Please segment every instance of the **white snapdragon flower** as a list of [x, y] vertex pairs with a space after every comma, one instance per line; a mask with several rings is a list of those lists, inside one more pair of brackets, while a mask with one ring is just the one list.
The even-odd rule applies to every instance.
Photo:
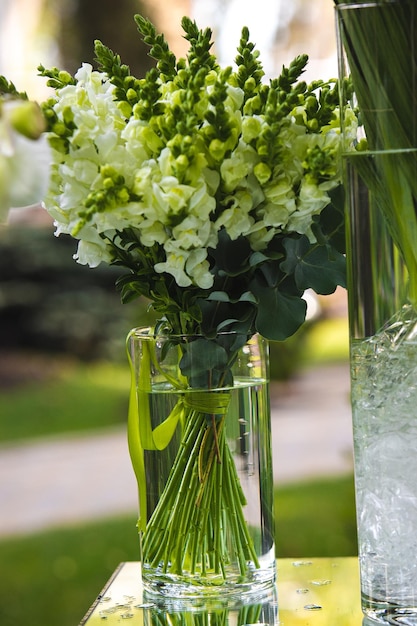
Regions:
[[249, 214], [253, 208], [253, 202], [252, 195], [246, 190], [239, 190], [232, 196], [224, 198], [228, 208], [222, 211], [215, 223], [217, 231], [223, 226], [232, 240], [237, 239], [240, 235], [247, 234], [250, 230], [254, 222], [254, 218]]
[[257, 221], [252, 228], [248, 236], [248, 237], [252, 250], [256, 251], [260, 251], [265, 249], [267, 245], [273, 238], [275, 234], [275, 229], [264, 226], [263, 221]]
[[207, 260], [207, 252], [206, 248], [200, 248], [189, 250], [185, 250], [178, 246], [177, 242], [172, 240], [168, 240], [165, 246], [167, 252], [166, 261], [155, 264], [154, 269], [159, 273], [167, 273], [173, 275], [178, 286], [183, 287], [187, 287], [194, 284], [204, 289], [210, 288], [213, 284], [214, 278], [210, 271], [209, 264]]
[[6, 221], [9, 209], [29, 206], [41, 202], [47, 190], [49, 180], [51, 156], [46, 137], [42, 135], [43, 125], [43, 119], [38, 105], [32, 101], [16, 100], [0, 101], [0, 222]]
[[152, 247], [156, 243], [160, 244], [164, 244], [169, 238], [169, 234], [166, 229], [162, 223], [148, 218], [146, 215], [146, 208], [144, 212], [145, 216], [140, 225], [140, 239], [142, 244], [147, 247]]
[[137, 163], [141, 163], [152, 156], [151, 155], [158, 152], [161, 146], [161, 140], [157, 135], [154, 130], [150, 128], [146, 123], [133, 117], [130, 119], [121, 133], [121, 138], [125, 141], [126, 151], [136, 159]]
[[254, 165], [258, 162], [259, 158], [257, 154], [253, 148], [241, 140], [230, 157], [223, 160], [220, 167], [220, 172], [224, 188], [226, 192], [233, 192], [253, 171]]
[[243, 90], [239, 87], [228, 84], [227, 89], [227, 97], [225, 103], [228, 108], [233, 111], [239, 112], [239, 117], [244, 98], [244, 94]]
[[208, 289], [212, 287], [214, 280], [214, 278], [210, 271], [210, 266], [207, 260], [207, 250], [204, 248], [191, 250], [186, 263], [186, 269], [187, 273], [192, 279], [193, 283], [203, 289]]
[[257, 115], [251, 116], [244, 116], [242, 120], [242, 140], [248, 144], [255, 139], [259, 137], [265, 124], [264, 120], [261, 116]]
[[108, 263], [112, 260], [108, 246], [101, 240], [89, 241], [84, 237], [79, 241], [77, 251], [73, 258], [80, 264], [87, 265], [92, 268], [96, 267], [103, 262]]
[[[110, 165], [131, 183], [135, 173], [135, 156], [126, 151], [125, 142], [121, 135], [125, 122], [114, 98], [114, 88], [105, 74], [93, 70], [91, 65], [85, 63], [75, 75], [77, 82], [66, 86], [59, 91], [59, 97], [54, 109], [59, 122], [65, 123], [71, 112], [74, 128], [68, 139], [68, 148], [64, 153], [58, 150], [53, 150], [54, 162], [49, 192], [45, 200], [46, 207], [56, 220], [57, 232], [67, 232], [71, 233], [79, 228], [80, 214], [90, 193], [101, 189], [104, 183], [100, 171], [102, 166]], [[80, 246], [77, 259], [80, 263], [89, 262], [95, 263], [100, 258], [109, 257], [105, 242], [99, 237], [93, 241], [85, 233], [91, 233], [93, 229], [99, 234], [110, 230], [123, 228], [131, 224], [132, 206], [128, 212], [125, 206], [120, 206], [109, 212], [97, 212], [90, 216], [88, 229], [83, 228], [75, 235], [86, 243]], [[98, 245], [99, 252], [95, 252]]]
[[187, 250], [199, 247], [208, 247], [216, 245], [217, 241], [216, 232], [214, 225], [210, 220], [202, 219], [194, 215], [188, 215], [183, 221], [172, 229], [172, 234], [173, 238], [182, 249]]
[[326, 191], [321, 188], [321, 186], [304, 180], [301, 185], [296, 211], [290, 217], [288, 221], [288, 228], [298, 233], [307, 235], [314, 242], [314, 237], [311, 232], [311, 227], [314, 215], [318, 215], [329, 203], [330, 199]]

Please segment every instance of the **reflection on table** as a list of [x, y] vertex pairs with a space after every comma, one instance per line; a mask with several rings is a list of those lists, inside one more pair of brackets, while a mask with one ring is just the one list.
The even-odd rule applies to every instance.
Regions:
[[364, 626], [363, 618], [360, 607], [360, 597], [358, 559], [354, 557], [347, 558], [277, 559], [278, 584], [258, 597], [226, 604], [219, 593], [219, 600], [208, 603], [191, 602], [184, 610], [184, 601], [181, 606], [172, 601], [160, 603], [147, 598], [142, 589], [139, 562], [130, 562], [121, 564], [79, 626], [97, 626], [102, 623], [108, 626], [125, 623], [135, 626], [244, 626], [259, 624], [273, 626]]

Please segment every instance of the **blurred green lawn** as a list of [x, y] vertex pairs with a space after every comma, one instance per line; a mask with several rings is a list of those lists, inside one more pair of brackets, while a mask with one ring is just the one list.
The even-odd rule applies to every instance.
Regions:
[[130, 379], [127, 366], [107, 362], [91, 363], [81, 363], [76, 361], [54, 360], [58, 365], [53, 373], [42, 380], [27, 383], [23, 386], [0, 390], [0, 441], [9, 441], [19, 439], [28, 439], [40, 436], [62, 434], [77, 431], [89, 431], [125, 423], [127, 414]]

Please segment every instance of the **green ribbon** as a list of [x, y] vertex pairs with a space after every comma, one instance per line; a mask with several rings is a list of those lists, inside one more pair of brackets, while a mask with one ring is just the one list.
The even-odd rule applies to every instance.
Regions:
[[138, 531], [144, 531], [146, 527], [147, 517], [146, 477], [144, 455], [144, 450], [163, 450], [170, 442], [177, 426], [179, 420], [184, 416], [184, 405], [181, 397], [167, 418], [152, 431], [151, 417], [149, 406], [149, 394], [151, 390], [151, 384], [149, 375], [151, 363], [151, 355], [150, 348], [145, 341], [139, 369], [138, 380], [136, 380], [136, 370], [129, 349], [129, 343], [134, 330], [127, 337], [126, 346], [128, 362], [130, 367], [131, 381], [128, 414], [128, 447], [131, 460], [138, 486], [138, 493], [140, 517], [138, 521]]
[[128, 420], [127, 428], [128, 436], [128, 447], [131, 460], [138, 486], [138, 492], [140, 516], [137, 527], [139, 531], [144, 531], [146, 527], [146, 521], [147, 517], [146, 512], [147, 507], [146, 496], [146, 485], [144, 461], [144, 454], [139, 431], [139, 417], [138, 402], [136, 390], [136, 380], [135, 371], [129, 348], [129, 342], [133, 331], [128, 334], [126, 342], [127, 352], [127, 356], [130, 367], [131, 377], [131, 384], [129, 397]]
[[211, 390], [213, 391], [196, 391], [187, 393], [184, 398], [184, 404], [189, 408], [198, 412], [207, 414], [209, 416], [223, 417], [226, 413], [230, 402], [230, 392], [221, 392]]

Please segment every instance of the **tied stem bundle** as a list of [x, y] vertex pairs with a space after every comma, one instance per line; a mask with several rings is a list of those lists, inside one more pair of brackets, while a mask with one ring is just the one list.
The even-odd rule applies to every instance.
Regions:
[[[176, 457], [164, 491], [147, 525], [142, 542], [144, 564], [156, 567], [162, 562], [162, 571], [181, 575], [185, 571], [195, 574], [205, 575], [210, 572], [224, 579], [226, 575], [226, 564], [236, 561], [242, 576], [246, 573], [249, 561], [260, 567], [243, 512], [246, 499], [241, 487], [230, 449], [225, 436], [226, 405], [224, 415], [208, 414], [199, 409], [186, 406], [184, 431], [179, 452]], [[232, 536], [232, 548], [226, 545], [226, 531]], [[229, 394], [224, 392], [224, 397], [227, 402]]]
[[341, 2], [337, 1], [339, 22], [339, 32], [349, 66], [350, 75], [366, 139], [359, 142], [354, 153], [349, 154], [351, 163], [370, 190], [376, 205], [383, 214], [390, 233], [404, 261], [409, 277], [409, 301], [417, 307], [417, 224], [416, 206], [417, 194], [417, 67], [417, 5], [411, 0], [394, 1], [382, 0], [373, 3]]

